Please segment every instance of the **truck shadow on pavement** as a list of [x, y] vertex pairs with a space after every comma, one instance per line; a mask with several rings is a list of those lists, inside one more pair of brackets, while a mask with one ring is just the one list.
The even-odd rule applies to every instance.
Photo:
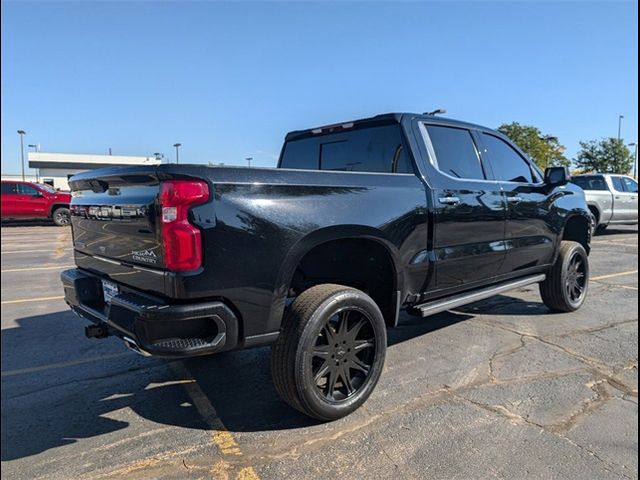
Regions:
[[[269, 348], [259, 348], [182, 361], [186, 369], [172, 368], [181, 361], [141, 357], [129, 352], [115, 339], [98, 341], [85, 339], [83, 332], [83, 321], [67, 310], [49, 314], [21, 318], [16, 321], [18, 327], [2, 329], [2, 391], [1, 460], [8, 461], [26, 457], [85, 439], [123, 431], [120, 435], [110, 435], [108, 442], [115, 442], [154, 428], [158, 425], [191, 429], [207, 429], [206, 422], [193, 404], [184, 384], [195, 380], [228, 431], [266, 431], [304, 428], [318, 423], [289, 407], [278, 396], [272, 383], [269, 364]], [[511, 304], [509, 315], [535, 315], [544, 305], [506, 297], [497, 297], [460, 309], [457, 313], [446, 312], [426, 319], [404, 315], [399, 326], [388, 331], [389, 347], [472, 318], [477, 314], [490, 314]], [[93, 440], [83, 448], [107, 448], [102, 441]]]

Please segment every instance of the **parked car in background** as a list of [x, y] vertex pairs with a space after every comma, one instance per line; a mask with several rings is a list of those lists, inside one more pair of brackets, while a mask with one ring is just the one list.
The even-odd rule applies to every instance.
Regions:
[[55, 224], [59, 226], [70, 225], [70, 213], [69, 208], [71, 197], [70, 193], [59, 192], [49, 185], [41, 183], [17, 181], [1, 181], [1, 220], [14, 219], [52, 219]]
[[597, 231], [603, 232], [609, 225], [638, 225], [638, 184], [636, 180], [627, 176], [611, 174], [586, 174], [572, 177], [572, 182], [584, 190], [588, 206], [595, 219], [594, 225]]

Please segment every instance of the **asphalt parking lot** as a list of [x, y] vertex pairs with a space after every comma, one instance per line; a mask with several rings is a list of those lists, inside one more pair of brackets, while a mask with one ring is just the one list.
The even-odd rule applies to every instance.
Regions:
[[186, 361], [170, 361], [136, 356], [114, 339], [92, 340], [84, 338], [84, 321], [71, 313], [62, 300], [58, 273], [73, 264], [69, 229], [45, 225], [3, 226], [1, 271], [2, 377], [2, 479], [195, 478], [242, 479], [333, 478], [638, 478], [638, 227], [621, 227], [594, 238], [591, 260], [592, 277], [588, 301], [578, 313], [550, 315], [533, 287], [424, 319], [404, 316], [399, 327], [389, 331], [389, 347], [385, 371], [375, 392], [363, 408], [347, 418], [326, 425], [309, 420], [280, 401], [270, 380], [268, 349], [263, 348]]

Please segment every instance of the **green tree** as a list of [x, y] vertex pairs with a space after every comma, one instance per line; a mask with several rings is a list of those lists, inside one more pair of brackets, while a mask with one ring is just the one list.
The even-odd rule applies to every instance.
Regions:
[[533, 126], [527, 125], [522, 125], [517, 122], [502, 124], [497, 129], [507, 136], [522, 150], [530, 157], [531, 157], [542, 170], [550, 166], [569, 166], [571, 162], [568, 158], [564, 156], [565, 146], [560, 144], [557, 137], [549, 135], [543, 135], [539, 129]]
[[604, 138], [600, 140], [580, 141], [581, 148], [577, 155], [575, 162], [576, 166], [583, 171], [588, 172], [627, 174], [630, 172], [633, 162], [633, 155], [621, 139], [611, 138]]

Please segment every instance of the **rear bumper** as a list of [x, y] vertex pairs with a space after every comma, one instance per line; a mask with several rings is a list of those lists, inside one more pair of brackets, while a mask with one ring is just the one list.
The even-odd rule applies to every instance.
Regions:
[[131, 348], [143, 354], [167, 357], [186, 357], [209, 354], [233, 349], [238, 343], [238, 320], [233, 312], [224, 303], [217, 301], [183, 304], [168, 304], [163, 300], [123, 286], [119, 286], [119, 293], [108, 302], [104, 300], [101, 278], [88, 272], [78, 269], [62, 271], [61, 277], [65, 294], [65, 300], [74, 312], [96, 324], [102, 326], [107, 334], [118, 336]]

